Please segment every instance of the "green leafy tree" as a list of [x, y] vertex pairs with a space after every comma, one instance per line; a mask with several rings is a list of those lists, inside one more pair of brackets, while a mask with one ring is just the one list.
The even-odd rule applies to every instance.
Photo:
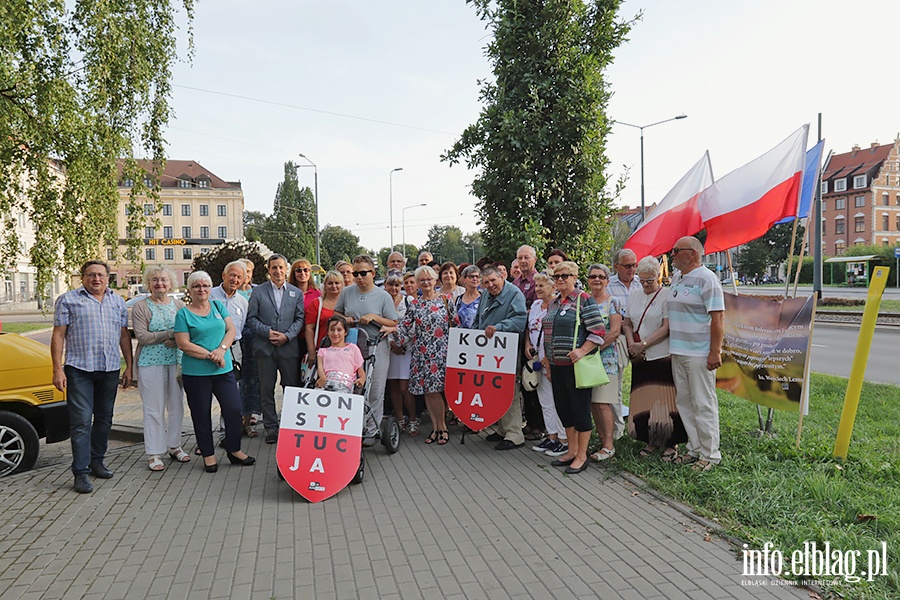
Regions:
[[[116, 243], [117, 184], [121, 176], [134, 178], [130, 227], [143, 228], [145, 218], [135, 198], [154, 190], [143, 185], [139, 167], [132, 158], [137, 151], [153, 161], [155, 176], [161, 171], [165, 161], [163, 130], [170, 116], [171, 64], [176, 56], [176, 14], [183, 7], [189, 23], [193, 16], [193, 0], [122, 0], [112, 3], [83, 0], [26, 2], [21, 0], [0, 1], [0, 216], [6, 235], [0, 256], [5, 262], [19, 245], [10, 216], [23, 212], [34, 225], [36, 238], [30, 258], [37, 271], [37, 289], [44, 296], [50, 279], [56, 270], [72, 271], [84, 259], [96, 256], [102, 243]], [[121, 175], [117, 160], [126, 158]]]
[[244, 237], [250, 241], [260, 241], [263, 233], [266, 228], [268, 216], [259, 211], [244, 211], [243, 215]]
[[273, 213], [265, 219], [262, 228], [254, 227], [254, 234], [258, 231], [260, 240], [274, 252], [282, 254], [292, 261], [302, 258], [315, 262], [315, 201], [313, 193], [309, 187], [299, 188], [296, 165], [289, 161], [284, 164], [284, 179], [278, 186], [274, 200]]
[[454, 226], [444, 226], [434, 225], [429, 230], [429, 236], [425, 246], [432, 254], [435, 260], [442, 263], [447, 261], [451, 261], [457, 264], [471, 260], [471, 253], [468, 249], [461, 228]]
[[457, 143], [441, 158], [454, 164], [464, 159], [469, 167], [478, 171], [471, 188], [479, 200], [476, 210], [484, 225], [482, 233], [488, 255], [511, 258], [520, 244], [529, 242], [522, 237], [528, 223], [537, 222], [545, 232], [546, 245], [566, 248], [575, 255], [582, 250], [595, 252], [598, 245], [610, 245], [606, 222], [612, 199], [607, 193], [605, 141], [611, 123], [604, 113], [611, 93], [603, 72], [613, 59], [613, 50], [623, 43], [632, 23], [617, 19], [620, 0], [468, 0], [494, 33], [485, 50], [493, 68], [494, 80], [481, 82], [482, 111], [477, 121], [465, 129]]
[[342, 260], [350, 261], [355, 256], [366, 251], [359, 245], [359, 238], [350, 231], [342, 227], [328, 224], [320, 232], [320, 250], [323, 266], [326, 270], [332, 268], [337, 261]]
[[[790, 250], [793, 227], [793, 223], [775, 224], [765, 235], [742, 246], [737, 259], [740, 272], [750, 277], [757, 273], [761, 275], [769, 272], [769, 268], [780, 265], [786, 261]], [[803, 239], [805, 229], [802, 225], [798, 225], [795, 249], [795, 253], [799, 252], [799, 240]]]

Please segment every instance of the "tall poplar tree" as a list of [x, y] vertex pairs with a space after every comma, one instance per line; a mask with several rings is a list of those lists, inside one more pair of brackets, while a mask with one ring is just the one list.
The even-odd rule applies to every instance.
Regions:
[[603, 72], [613, 59], [613, 51], [624, 42], [633, 22], [618, 19], [619, 0], [468, 0], [493, 32], [493, 39], [485, 48], [495, 76], [492, 81], [480, 81], [483, 108], [477, 121], [466, 128], [454, 146], [441, 158], [454, 164], [462, 160], [478, 172], [471, 187], [478, 200], [477, 212], [482, 221], [485, 250], [490, 256], [514, 256], [518, 245], [528, 242], [537, 247], [561, 247], [579, 261], [596, 255], [609, 241], [607, 218], [612, 197], [607, 193], [605, 142], [611, 122], [604, 113], [611, 93]]

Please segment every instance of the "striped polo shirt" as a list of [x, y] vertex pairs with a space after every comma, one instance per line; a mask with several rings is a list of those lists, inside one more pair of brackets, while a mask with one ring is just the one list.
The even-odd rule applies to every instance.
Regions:
[[724, 297], [721, 285], [715, 274], [705, 267], [701, 266], [683, 274], [672, 284], [668, 301], [670, 337], [670, 352], [674, 355], [697, 357], [707, 357], [710, 351], [710, 332], [711, 318], [709, 313], [715, 311], [724, 311]]

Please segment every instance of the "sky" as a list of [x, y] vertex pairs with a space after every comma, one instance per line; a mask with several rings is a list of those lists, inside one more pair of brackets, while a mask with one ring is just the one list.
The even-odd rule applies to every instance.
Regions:
[[[452, 166], [439, 159], [480, 111], [478, 80], [492, 77], [483, 49], [491, 35], [465, 0], [389, 0], [381, 2], [289, 0], [200, 0], [195, 10], [193, 59], [181, 62], [173, 69], [173, 116], [167, 134], [170, 158], [195, 160], [227, 181], [241, 181], [247, 209], [269, 213], [287, 160], [305, 164], [302, 153], [317, 165], [320, 226], [339, 225], [353, 231], [367, 249], [425, 243], [431, 225], [457, 225], [466, 234], [479, 228], [470, 186], [474, 173], [463, 164]], [[900, 111], [890, 110], [900, 92], [900, 78], [896, 76], [895, 28], [900, 19], [900, 2], [859, 0], [851, 4], [830, 0], [726, 2], [711, 0], [628, 0], [619, 9], [622, 20], [641, 16], [605, 74], [613, 94], [606, 112], [610, 118], [635, 125], [646, 125], [684, 114], [688, 117], [644, 129], [645, 194], [647, 206], [660, 199], [708, 149], [716, 179], [770, 150], [804, 123], [811, 123], [809, 147], [815, 143], [818, 113], [822, 113], [826, 151], [848, 152], [854, 144], [891, 143], [900, 133]], [[640, 206], [640, 130], [616, 123], [607, 141], [610, 181], [627, 172], [627, 180], [619, 205]], [[300, 169], [300, 185], [313, 186], [314, 168]], [[186, 36], [182, 35], [180, 53], [186, 57]]]

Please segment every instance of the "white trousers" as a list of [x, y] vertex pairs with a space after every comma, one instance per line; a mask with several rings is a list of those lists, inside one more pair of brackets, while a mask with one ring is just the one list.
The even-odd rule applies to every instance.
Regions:
[[545, 429], [548, 434], [556, 434], [562, 439], [566, 439], [566, 432], [559, 419], [556, 409], [553, 394], [552, 385], [549, 379], [541, 372], [538, 386], [536, 390], [544, 419]]
[[718, 464], [721, 460], [718, 406], [715, 383], [715, 371], [707, 370], [707, 358], [672, 355], [672, 369], [676, 390], [676, 405], [688, 436], [687, 451], [693, 456]]
[[164, 455], [168, 448], [181, 447], [182, 429], [184, 414], [184, 396], [182, 387], [176, 377], [176, 365], [167, 365], [139, 367], [139, 388], [143, 409], [143, 425], [145, 444], [145, 450], [148, 455]]
[[371, 374], [371, 383], [368, 401], [372, 411], [372, 415], [374, 419], [374, 426], [370, 426], [368, 430], [364, 434], [372, 435], [377, 432], [384, 415], [384, 402], [385, 388], [390, 362], [390, 349], [387, 339], [383, 339], [374, 349], [375, 362], [373, 370]]

